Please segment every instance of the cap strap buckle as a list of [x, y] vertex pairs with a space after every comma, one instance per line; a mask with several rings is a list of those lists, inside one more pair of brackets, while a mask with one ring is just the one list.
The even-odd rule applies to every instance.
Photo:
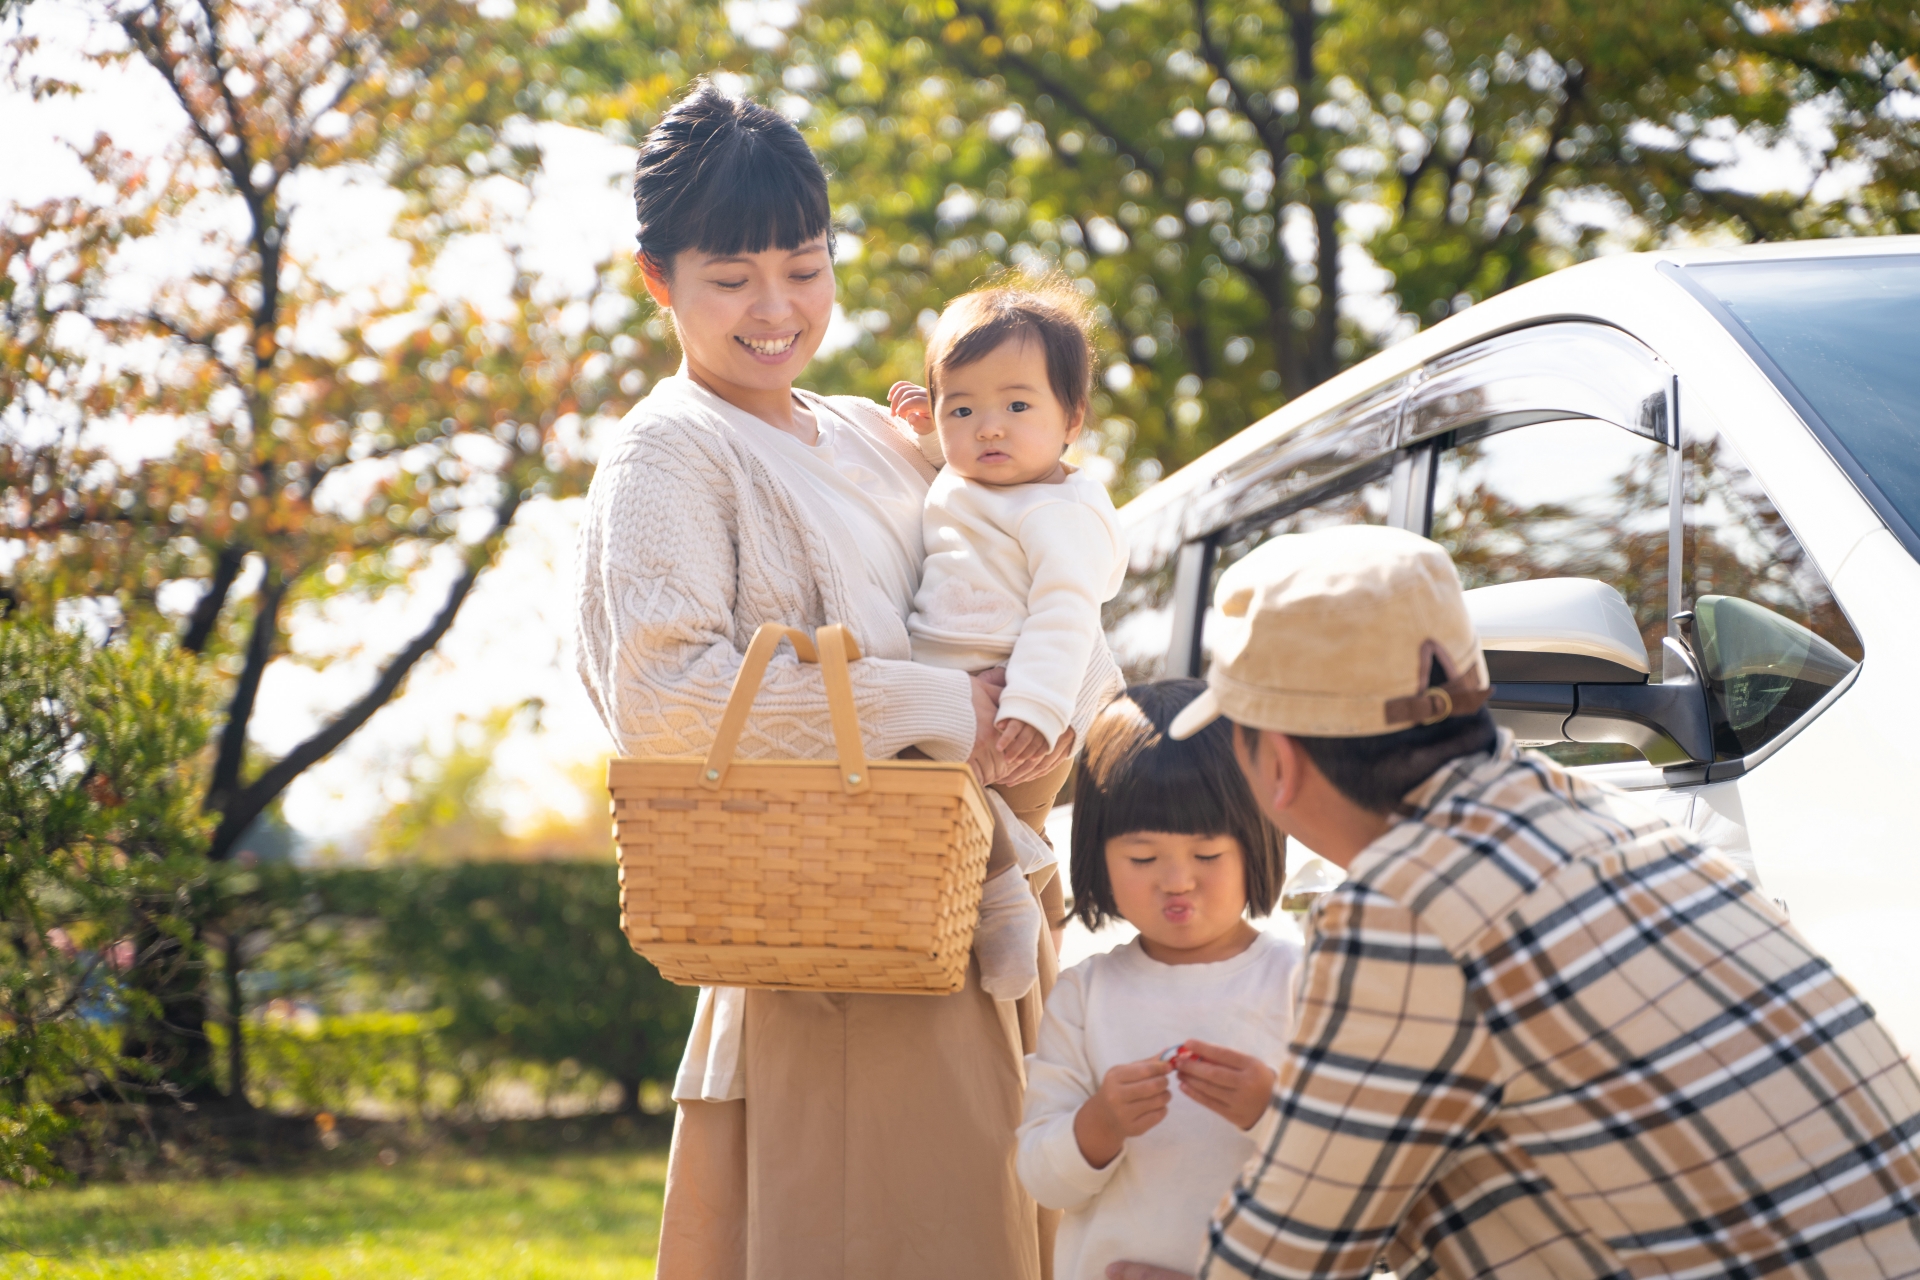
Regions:
[[1387, 725], [1432, 725], [1455, 715], [1471, 715], [1484, 705], [1491, 691], [1487, 686], [1472, 687], [1464, 676], [1413, 695], [1388, 700], [1382, 708]]

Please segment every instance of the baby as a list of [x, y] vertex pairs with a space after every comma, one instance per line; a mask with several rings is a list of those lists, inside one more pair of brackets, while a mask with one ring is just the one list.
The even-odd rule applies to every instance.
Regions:
[[[1095, 645], [1103, 643], [1100, 607], [1117, 593], [1127, 567], [1126, 546], [1104, 485], [1061, 458], [1083, 429], [1089, 406], [1093, 360], [1084, 303], [1071, 289], [992, 287], [962, 297], [945, 310], [928, 341], [926, 390], [903, 382], [892, 391], [893, 410], [917, 432], [924, 454], [944, 466], [927, 496], [923, 519], [926, 560], [908, 624], [915, 661], [976, 672], [1004, 666], [1005, 684], [998, 706], [998, 750], [1013, 767], [1052, 753], [1069, 723]], [[1037, 831], [1071, 770], [1069, 759], [1030, 782], [996, 789], [997, 831], [976, 941], [984, 987], [1001, 998], [1017, 997], [1030, 987], [1039, 921], [1023, 875], [1051, 862], [1050, 850], [1020, 824]]]

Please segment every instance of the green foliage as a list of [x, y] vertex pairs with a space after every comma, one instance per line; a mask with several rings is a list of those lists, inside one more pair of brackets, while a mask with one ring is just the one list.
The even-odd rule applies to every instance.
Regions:
[[397, 1166], [346, 1165], [344, 1149], [320, 1168], [298, 1173], [155, 1183], [102, 1184], [12, 1199], [0, 1235], [0, 1265], [7, 1275], [54, 1280], [153, 1280], [157, 1277], [217, 1276], [227, 1280], [330, 1280], [342, 1276], [387, 1276], [423, 1280], [635, 1280], [652, 1275], [666, 1159], [658, 1152], [602, 1151], [545, 1155], [399, 1154]]
[[[609, 122], [638, 136], [692, 74], [724, 68], [748, 90], [798, 118], [833, 172], [835, 209], [863, 246], [841, 269], [841, 301], [866, 336], [813, 375], [820, 383], [882, 396], [891, 379], [918, 376], [920, 318], [998, 266], [1059, 262], [1103, 305], [1117, 364], [1095, 406], [1103, 447], [1114, 460], [1157, 464], [1122, 480], [1125, 489], [1180, 464], [1365, 354], [1383, 319], [1420, 324], [1601, 249], [1696, 237], [1745, 240], [1920, 230], [1920, 139], [1894, 95], [1919, 89], [1920, 14], [1909, 1], [1767, 8], [1719, 2], [1616, 6], [1565, 1], [1455, 0], [1415, 5], [1366, 0], [1154, 0], [1084, 6], [1053, 0], [815, 0], [792, 28], [733, 30], [719, 8], [691, 0], [623, 0], [611, 24], [571, 26], [541, 50], [574, 92], [564, 111], [589, 126]], [[1755, 198], [1726, 189], [1736, 134], [1761, 147], [1786, 138], [1794, 112], [1827, 121], [1832, 145], [1811, 166], [1840, 180]], [[1388, 310], [1364, 327], [1342, 311], [1343, 300], [1362, 292], [1382, 267]]]
[[[306, 974], [305, 992], [323, 1006], [406, 1006], [431, 1013], [447, 1061], [578, 1064], [620, 1084], [627, 1106], [636, 1105], [641, 1083], [672, 1078], [691, 1023], [695, 992], [668, 983], [631, 949], [616, 924], [614, 870], [607, 863], [495, 862], [263, 874], [264, 893], [305, 913], [308, 924], [260, 961], [263, 968]], [[360, 1042], [370, 1058], [390, 1053], [369, 1039]], [[364, 1078], [401, 1078], [370, 1065]]]
[[[419, 1115], [450, 1112], [474, 1092], [442, 1035], [451, 1014], [377, 1011], [309, 1018], [269, 1017], [249, 1019], [245, 1026], [247, 1083], [268, 1109], [299, 1114], [334, 1113], [371, 1103], [385, 1111]], [[208, 1028], [216, 1050], [225, 1049], [230, 1033], [224, 1024]]]
[[127, 1020], [137, 1048], [142, 1027], [169, 1013], [143, 979], [197, 968], [202, 960], [194, 927], [195, 903], [211, 891], [207, 865], [198, 855], [207, 825], [199, 809], [194, 770], [207, 739], [212, 695], [196, 663], [167, 639], [139, 635], [106, 646], [29, 620], [0, 623], [0, 1021], [0, 1179], [22, 1183], [52, 1170], [44, 1144], [63, 1123], [50, 1105], [80, 1087], [102, 1088], [162, 1072], [169, 1063], [125, 1054], [114, 1021]]

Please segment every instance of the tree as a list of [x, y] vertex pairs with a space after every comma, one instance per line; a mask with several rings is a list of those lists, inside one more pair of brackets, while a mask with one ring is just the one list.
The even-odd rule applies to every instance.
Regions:
[[148, 1028], [168, 1012], [128, 978], [136, 972], [191, 962], [180, 941], [193, 930], [194, 901], [210, 891], [209, 866], [199, 853], [205, 834], [194, 767], [209, 735], [214, 698], [202, 671], [167, 635], [143, 635], [106, 647], [27, 619], [0, 622], [0, 1025], [0, 1180], [27, 1183], [54, 1171], [46, 1143], [65, 1127], [59, 1106], [73, 1091], [142, 1089], [158, 1083], [172, 1064], [163, 1058], [129, 1058], [108, 1031], [113, 1019]]
[[[623, 4], [617, 23], [577, 30], [545, 47], [583, 87], [581, 119], [614, 117], [641, 132], [659, 103], [694, 71], [720, 67], [801, 120], [834, 174], [838, 213], [865, 243], [842, 273], [842, 302], [869, 336], [822, 374], [870, 394], [917, 372], [919, 319], [997, 266], [1058, 261], [1099, 299], [1115, 346], [1100, 407], [1107, 455], [1149, 465], [1123, 489], [1180, 464], [1365, 354], [1383, 330], [1431, 320], [1602, 248], [1693, 235], [1756, 239], [1920, 229], [1920, 142], [1911, 122], [1920, 16], [1908, 3], [1751, 8], [1723, 3], [1631, 7], [1496, 0], [1411, 6], [1367, 0], [1144, 0], [1122, 5], [1067, 5], [1058, 0], [817, 0], [785, 28], [728, 29], [701, 4]], [[1744, 196], [1725, 185], [1736, 136], [1765, 145], [1799, 126], [1832, 133], [1813, 168], [1839, 179], [1796, 196]], [[698, 56], [661, 62], [648, 38], [675, 40]], [[1384, 313], [1363, 324], [1355, 308], [1378, 284]]]
[[[155, 616], [167, 591], [193, 594], [180, 628], [182, 649], [211, 658], [229, 678], [202, 801], [213, 822], [203, 853], [220, 863], [292, 781], [363, 726], [447, 632], [525, 501], [579, 491], [588, 471], [581, 442], [591, 420], [616, 401], [623, 369], [663, 358], [635, 321], [622, 268], [608, 263], [582, 294], [537, 279], [511, 242], [511, 282], [494, 302], [460, 301], [433, 287], [449, 248], [490, 232], [495, 211], [536, 178], [542, 158], [528, 117], [549, 90], [527, 66], [524, 38], [558, 19], [529, 7], [517, 20], [484, 21], [460, 0], [149, 0], [94, 9], [101, 59], [143, 68], [181, 113], [182, 141], [163, 161], [142, 164], [101, 136], [85, 155], [97, 192], [14, 212], [0, 232], [0, 473], [5, 537], [24, 549], [9, 575], [23, 606], [44, 616], [81, 597], [126, 620]], [[386, 660], [366, 688], [282, 757], [264, 760], [251, 743], [267, 666], [286, 655], [288, 619], [299, 610], [408, 585], [441, 592], [433, 620]], [[401, 266], [375, 288], [337, 288], [288, 250], [300, 196], [323, 178], [393, 195]], [[191, 1093], [209, 1082], [199, 989], [167, 992], [187, 1054], [175, 1077]], [[102, 447], [97, 428], [115, 420], [178, 433], [178, 445], [129, 464]], [[167, 260], [157, 286], [139, 289], [137, 266]], [[74, 90], [39, 80], [39, 94]]]

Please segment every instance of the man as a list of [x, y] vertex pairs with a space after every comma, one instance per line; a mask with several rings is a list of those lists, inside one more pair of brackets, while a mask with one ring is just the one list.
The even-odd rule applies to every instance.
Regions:
[[1278, 1128], [1218, 1209], [1201, 1276], [1367, 1277], [1379, 1260], [1412, 1277], [1882, 1277], [1920, 1275], [1920, 1082], [1867, 1007], [1733, 866], [1623, 795], [1516, 750], [1486, 714], [1487, 672], [1452, 563], [1437, 545], [1398, 529], [1351, 527], [1271, 540], [1223, 575], [1210, 688], [1172, 726], [1177, 738], [1224, 714], [1235, 723], [1241, 764], [1260, 804], [1281, 830], [1349, 873], [1314, 909], [1293, 1043], [1275, 1084]]

